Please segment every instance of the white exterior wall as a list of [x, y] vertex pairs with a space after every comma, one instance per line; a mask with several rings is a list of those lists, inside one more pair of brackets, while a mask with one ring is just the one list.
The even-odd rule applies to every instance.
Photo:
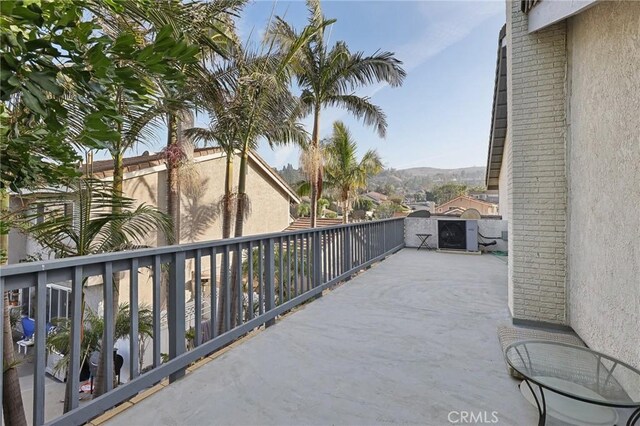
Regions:
[[570, 77], [568, 115], [569, 134], [568, 151], [569, 214], [568, 229], [568, 308], [570, 324], [591, 348], [611, 354], [640, 369], [640, 99], [640, 2], [603, 2], [568, 20], [569, 73]]
[[510, 212], [509, 204], [511, 200], [510, 200], [508, 188], [509, 172], [509, 160], [511, 148], [508, 134], [504, 142], [503, 151], [503, 155], [500, 169], [499, 182], [499, 199], [498, 214], [502, 216], [503, 219], [508, 219]]
[[[416, 234], [433, 234], [427, 241], [427, 247], [432, 248], [436, 248], [437, 244], [437, 220], [460, 220], [458, 217], [447, 219], [443, 217], [432, 217], [428, 218], [412, 217], [408, 217], [404, 219], [405, 246], [411, 248], [417, 248], [420, 244], [420, 239]], [[507, 221], [496, 219], [478, 219], [478, 229], [481, 234], [487, 237], [498, 237], [496, 240], [497, 244], [492, 246], [485, 247], [479, 246], [480, 251], [486, 252], [495, 251], [507, 251], [507, 242], [501, 239], [502, 231], [507, 231]]]

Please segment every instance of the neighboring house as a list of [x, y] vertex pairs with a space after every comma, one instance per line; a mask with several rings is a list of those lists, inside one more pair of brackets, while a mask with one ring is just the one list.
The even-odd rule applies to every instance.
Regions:
[[425, 202], [409, 203], [408, 206], [409, 207], [413, 210], [417, 211], [418, 210], [425, 210], [431, 212], [429, 213], [434, 213], [435, 211], [435, 202], [431, 201], [427, 201]]
[[466, 195], [462, 195], [440, 205], [435, 207], [435, 213], [440, 214], [453, 214], [454, 211], [461, 210], [457, 213], [460, 213], [469, 208], [473, 208], [479, 211], [482, 216], [498, 215], [498, 205], [480, 200]]
[[360, 196], [364, 198], [368, 199], [372, 201], [377, 205], [379, 205], [388, 200], [388, 196], [385, 195], [377, 192], [371, 191]]
[[640, 216], [637, 211], [640, 204], [640, 64], [640, 1], [596, 1], [564, 2], [543, 0], [536, 2], [507, 1], [507, 25], [500, 31], [486, 181], [487, 187], [500, 192], [500, 213], [508, 220], [509, 246], [508, 291], [509, 307], [515, 322], [552, 324], [572, 327], [591, 348], [608, 353], [640, 369]]
[[499, 195], [497, 191], [485, 191], [483, 192], [469, 192], [468, 195], [479, 200], [480, 200], [495, 204], [499, 204]]
[[[225, 153], [217, 148], [201, 148], [194, 151], [192, 164], [181, 169], [180, 184], [181, 197], [180, 208], [180, 243], [186, 243], [218, 239], [222, 238], [222, 221], [220, 201], [224, 191]], [[290, 224], [290, 205], [301, 202], [296, 194], [268, 164], [252, 151], [249, 156], [249, 167], [247, 175], [247, 191], [250, 207], [244, 228], [244, 235], [279, 232]], [[166, 167], [162, 154], [146, 154], [124, 159], [124, 194], [138, 202], [155, 206], [166, 212], [167, 183], [166, 178]], [[29, 255], [41, 253], [46, 260], [48, 254], [32, 240], [23, 234], [13, 231], [10, 235], [10, 263], [15, 263]], [[112, 180], [113, 164], [111, 160], [94, 161], [89, 167], [89, 173], [97, 179]], [[96, 308], [101, 297], [101, 281], [91, 279], [86, 291], [89, 304]], [[140, 302], [151, 303], [150, 274], [140, 274]], [[163, 237], [152, 231], [143, 243], [150, 246], [158, 246], [166, 244]], [[121, 283], [121, 300], [128, 300], [128, 278], [124, 277]], [[235, 157], [234, 182], [238, 181], [240, 157]], [[209, 259], [203, 259], [203, 278], [208, 278]], [[191, 277], [193, 268], [192, 261], [188, 261], [186, 267], [187, 277]], [[12, 201], [17, 207], [21, 200], [16, 197]]]
[[[307, 229], [311, 228], [310, 217], [301, 217], [296, 219], [283, 230], [286, 231], [291, 231]], [[316, 218], [316, 227], [322, 227], [342, 225], [342, 219], [336, 218], [337, 219], [321, 218]]]
[[[222, 221], [220, 200], [224, 193], [225, 153], [218, 148], [200, 148], [194, 150], [192, 164], [180, 170], [180, 243], [184, 243], [217, 239], [222, 238]], [[289, 209], [291, 204], [298, 204], [300, 200], [296, 194], [282, 178], [261, 158], [252, 151], [249, 155], [249, 167], [247, 177], [247, 193], [249, 198], [250, 210], [244, 226], [244, 235], [249, 235], [279, 231], [288, 225], [290, 221]], [[166, 167], [162, 154], [152, 154], [126, 158], [124, 162], [125, 170], [124, 194], [136, 200], [156, 206], [160, 209], [166, 211], [167, 177]], [[95, 161], [92, 167], [93, 176], [100, 179], [111, 180], [113, 173], [113, 165], [111, 160]], [[240, 157], [234, 159], [234, 185], [238, 181]]]
[[466, 209], [459, 207], [452, 207], [454, 206], [448, 208], [448, 210], [440, 212], [438, 212], [438, 214], [449, 215], [454, 215], [458, 216], [462, 214]]

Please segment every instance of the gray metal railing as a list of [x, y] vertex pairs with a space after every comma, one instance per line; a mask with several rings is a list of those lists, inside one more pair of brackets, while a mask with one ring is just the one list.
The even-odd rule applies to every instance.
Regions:
[[[6, 266], [0, 270], [0, 292], [33, 289], [36, 330], [33, 348], [34, 380], [32, 411], [33, 425], [50, 424], [61, 425], [82, 424], [166, 378], [173, 381], [184, 375], [186, 367], [195, 361], [212, 353], [255, 328], [274, 324], [276, 317], [312, 298], [321, 296], [322, 291], [402, 248], [404, 244], [404, 219], [384, 220], [288, 232], [112, 253]], [[104, 368], [104, 394], [79, 405], [78, 392], [80, 384], [83, 287], [91, 280], [101, 279], [104, 329], [101, 348], [114, 347], [113, 299], [114, 295], [114, 273], [123, 284], [122, 274], [128, 275], [130, 315], [129, 332], [129, 381], [114, 388], [114, 360], [109, 350], [100, 351]], [[70, 303], [71, 328], [66, 385], [68, 394], [74, 396], [70, 402], [71, 410], [55, 419], [45, 418], [45, 371], [47, 352], [46, 290], [49, 283], [66, 283], [71, 286]], [[151, 308], [153, 315], [152, 358], [143, 372], [139, 371], [138, 309], [142, 285], [139, 276], [147, 277], [151, 288]], [[161, 326], [161, 304], [163, 281], [167, 284], [166, 307], [168, 338], [163, 342]], [[185, 320], [186, 289], [192, 292], [195, 308], [193, 326]], [[203, 277], [208, 263], [209, 294], [203, 291]], [[162, 344], [168, 342], [168, 360], [163, 361]], [[207, 312], [202, 309], [204, 298], [209, 300]], [[188, 332], [193, 335], [187, 350]], [[190, 281], [187, 276], [187, 270], [192, 271]], [[0, 316], [1, 327], [4, 316]]]

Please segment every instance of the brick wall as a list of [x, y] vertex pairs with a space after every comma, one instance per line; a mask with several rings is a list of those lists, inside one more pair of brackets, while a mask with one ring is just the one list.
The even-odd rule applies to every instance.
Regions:
[[507, 1], [508, 82], [508, 137], [511, 141], [509, 187], [510, 200], [509, 227], [510, 234], [509, 303], [514, 318], [566, 324], [566, 201], [565, 144], [566, 122], [565, 118], [566, 48], [566, 22], [562, 22], [532, 34], [527, 33], [527, 17], [520, 11], [520, 1]]

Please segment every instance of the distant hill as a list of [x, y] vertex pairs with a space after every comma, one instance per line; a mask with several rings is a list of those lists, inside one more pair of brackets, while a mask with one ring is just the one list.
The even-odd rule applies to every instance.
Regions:
[[[368, 190], [387, 193], [411, 194], [419, 191], [430, 190], [435, 186], [453, 182], [471, 186], [484, 186], [485, 167], [469, 167], [453, 169], [443, 169], [428, 167], [417, 167], [405, 169], [386, 169], [369, 180]], [[301, 171], [290, 164], [276, 171], [292, 186], [304, 178]]]
[[443, 169], [428, 167], [415, 167], [417, 168], [399, 169], [387, 169], [369, 180], [369, 189], [383, 189], [383, 192], [392, 192], [408, 194], [431, 189], [436, 186], [452, 182], [463, 184], [470, 186], [480, 186], [484, 185], [485, 167], [469, 167], [453, 169]]
[[[459, 175], [461, 174], [465, 176], [478, 176], [482, 175], [484, 179], [485, 167], [469, 167], [454, 169], [444, 169], [428, 167], [417, 167], [413, 168], [394, 170], [399, 173], [411, 176], [433, 176], [441, 174], [446, 175]], [[393, 169], [389, 169], [389, 171], [393, 171]]]

